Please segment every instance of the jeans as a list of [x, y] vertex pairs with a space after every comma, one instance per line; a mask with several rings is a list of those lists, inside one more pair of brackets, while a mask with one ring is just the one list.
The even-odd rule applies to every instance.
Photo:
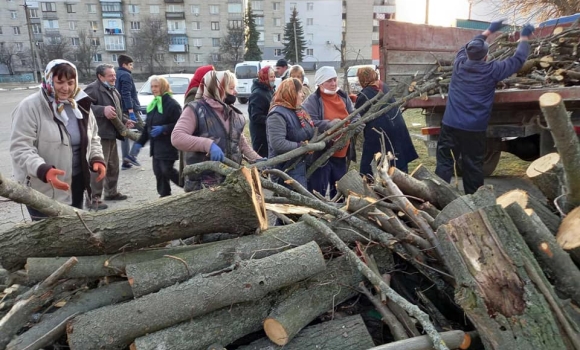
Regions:
[[106, 176], [102, 181], [98, 182], [96, 180], [98, 173], [91, 173], [91, 180], [92, 198], [101, 198], [103, 191], [103, 187], [105, 190], [105, 196], [114, 196], [118, 194], [117, 185], [119, 174], [119, 160], [117, 146], [117, 139], [101, 139], [101, 143], [104, 156], [104, 160], [106, 164]]
[[311, 176], [308, 180], [308, 190], [312, 192], [315, 190], [325, 197], [327, 193], [328, 186], [330, 186], [329, 196], [331, 199], [335, 197], [337, 193], [336, 186], [336, 182], [342, 178], [347, 173], [347, 161], [346, 157], [330, 157], [326, 164], [318, 168]]
[[157, 181], [157, 191], [161, 198], [163, 197], [171, 195], [171, 188], [170, 181], [174, 183], [179, 186], [179, 173], [174, 167], [175, 160], [158, 159], [153, 156], [153, 171]]

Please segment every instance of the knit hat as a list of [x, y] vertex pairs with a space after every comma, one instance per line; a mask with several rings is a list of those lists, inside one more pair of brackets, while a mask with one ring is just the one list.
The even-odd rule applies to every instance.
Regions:
[[288, 66], [288, 62], [284, 59], [279, 59], [276, 64], [276, 67], [286, 67]]
[[484, 59], [487, 54], [489, 49], [489, 45], [483, 40], [478, 38], [473, 40], [468, 43], [466, 49], [467, 55], [470, 60], [478, 61]]
[[320, 85], [330, 79], [338, 77], [335, 69], [331, 66], [323, 66], [316, 71], [315, 76], [315, 84], [316, 86]]

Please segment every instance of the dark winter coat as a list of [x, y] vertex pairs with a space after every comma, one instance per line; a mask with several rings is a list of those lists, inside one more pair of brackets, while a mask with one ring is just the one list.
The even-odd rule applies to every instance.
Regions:
[[125, 139], [121, 136], [111, 121], [107, 119], [104, 113], [105, 107], [110, 106], [116, 107], [117, 118], [124, 124], [128, 119], [123, 117], [122, 110], [121, 97], [118, 91], [114, 87], [108, 88], [98, 79], [86, 86], [84, 90], [91, 98], [93, 101], [91, 107], [98, 125], [98, 133], [101, 139], [110, 140], [118, 139], [122, 141]]
[[122, 67], [118, 67], [116, 72], [117, 76], [117, 79], [114, 85], [121, 95], [123, 112], [128, 113], [128, 109], [133, 109], [133, 111], [137, 116], [140, 109], [140, 105], [137, 94], [136, 88], [130, 71]]
[[[147, 141], [151, 142], [149, 155], [157, 159], [172, 160], [178, 160], [178, 152], [171, 142], [171, 134], [181, 114], [182, 110], [178, 102], [169, 94], [164, 94], [162, 98], [163, 114], [159, 113], [156, 107], [148, 113], [144, 130], [137, 142], [142, 145], [145, 145]], [[158, 136], [154, 138], [149, 135], [153, 126], [158, 126], [159, 124], [165, 127], [164, 131]]]
[[273, 88], [261, 82], [257, 79], [254, 79], [249, 99], [248, 112], [250, 121], [249, 128], [252, 141], [252, 147], [261, 157], [268, 157], [268, 140], [266, 130], [266, 122], [274, 92]]
[[[373, 159], [374, 154], [381, 151], [381, 134], [377, 133], [374, 129], [385, 132], [386, 150], [391, 152], [397, 159], [393, 162], [397, 168], [406, 171], [408, 163], [418, 158], [418, 155], [415, 149], [401, 112], [398, 108], [394, 108], [371, 121], [367, 122], [364, 131], [364, 140], [360, 166], [360, 173], [372, 175], [371, 163]], [[355, 105], [355, 109], [360, 107], [366, 102], [376, 96], [378, 92], [374, 87], [368, 86], [361, 91], [357, 98]], [[389, 90], [386, 84], [381, 83], [382, 90], [386, 95]], [[360, 113], [363, 115], [369, 110], [369, 106]], [[393, 97], [388, 103], [396, 102]]]

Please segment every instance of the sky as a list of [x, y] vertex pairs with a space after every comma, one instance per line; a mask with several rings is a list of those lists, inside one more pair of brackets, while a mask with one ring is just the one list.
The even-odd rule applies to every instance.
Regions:
[[[429, 25], [450, 26], [455, 25], [456, 18], [467, 19], [469, 16], [469, 0], [429, 0]], [[425, 16], [426, 0], [405, 0], [403, 1], [397, 1], [396, 8], [396, 19], [400, 21], [423, 24], [425, 23]]]

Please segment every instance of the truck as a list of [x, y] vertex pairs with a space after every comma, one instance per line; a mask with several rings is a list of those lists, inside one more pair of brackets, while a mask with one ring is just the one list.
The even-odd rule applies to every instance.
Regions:
[[[534, 89], [516, 89], [496, 90], [494, 102], [487, 132], [487, 147], [483, 171], [486, 177], [491, 175], [499, 163], [501, 152], [509, 152], [526, 161], [532, 161], [546, 154], [556, 151], [550, 131], [546, 127], [546, 123], [539, 106], [539, 97], [546, 92], [555, 92], [561, 95], [568, 111], [572, 113], [572, 120], [576, 133], [580, 135], [580, 86], [558, 87], [549, 87]], [[481, 30], [466, 29], [454, 27], [441, 27], [408, 23], [391, 20], [384, 20], [379, 23], [379, 43], [380, 63], [379, 68], [382, 76], [398, 83], [410, 84], [417, 75], [423, 75], [438, 60], [453, 61], [458, 50], [476, 35], [480, 34]], [[435, 156], [441, 123], [448, 97], [444, 94], [409, 100], [403, 108], [410, 109], [421, 109], [425, 117], [425, 126], [421, 131], [421, 136], [427, 147], [429, 156]], [[555, 28], [570, 25], [570, 21], [563, 23], [556, 20], [539, 26], [534, 34], [537, 38], [552, 34]]]

